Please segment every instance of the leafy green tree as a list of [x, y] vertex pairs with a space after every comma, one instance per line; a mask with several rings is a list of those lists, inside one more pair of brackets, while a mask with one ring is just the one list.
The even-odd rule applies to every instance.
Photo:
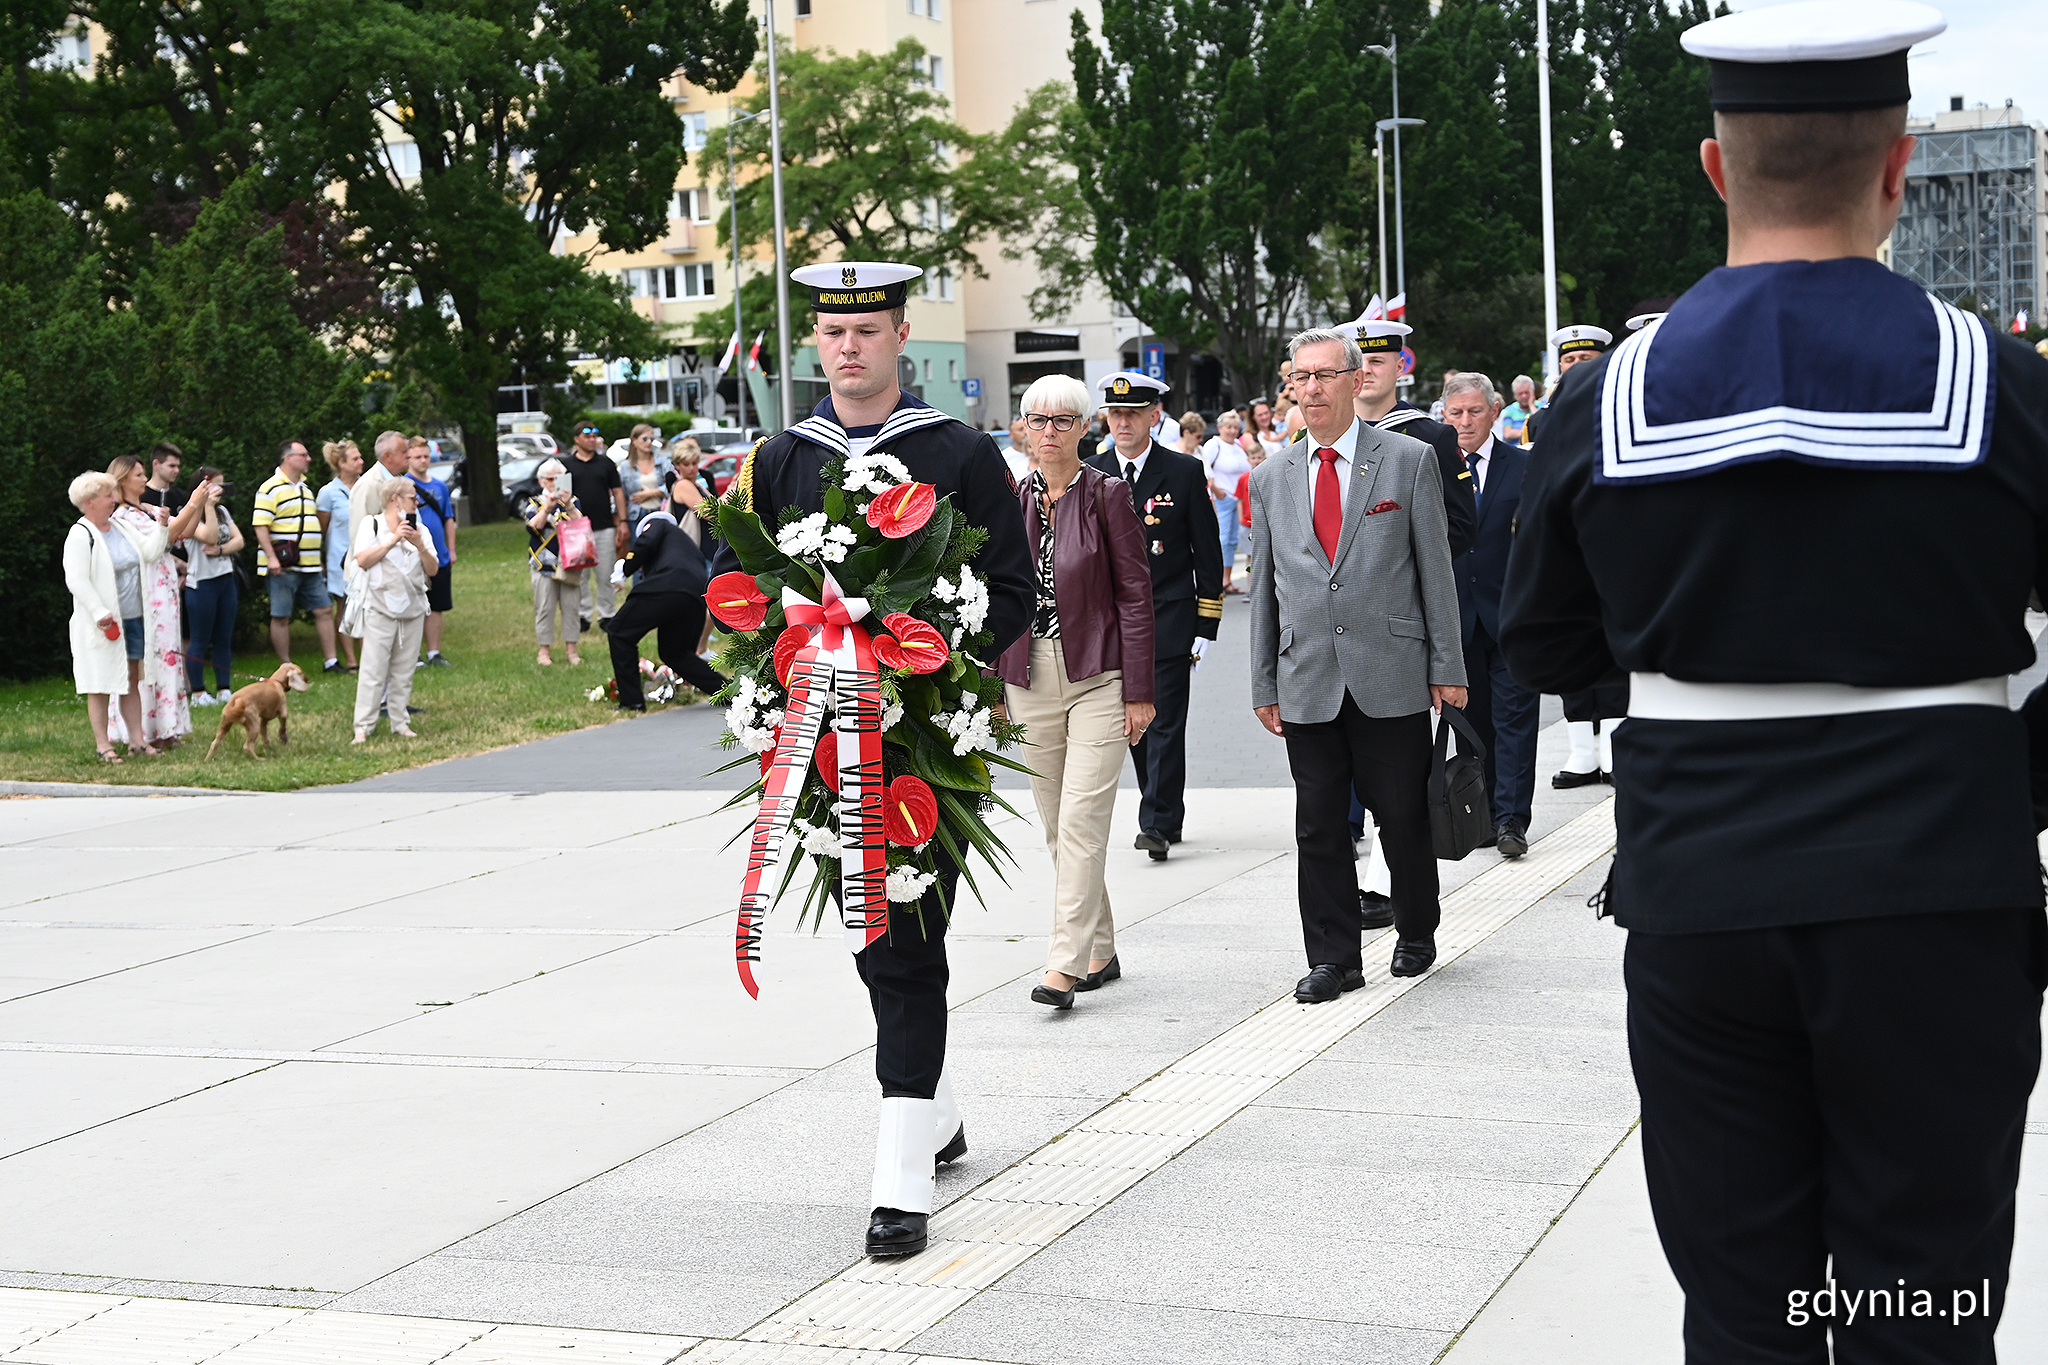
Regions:
[[1310, 241], [1338, 212], [1359, 131], [1351, 116], [1357, 79], [1337, 0], [1279, 0], [1264, 6], [1212, 4], [1207, 0], [1104, 0], [1099, 42], [1077, 10], [1071, 51], [1079, 116], [1074, 144], [1081, 196], [1093, 218], [1092, 267], [1109, 292], [1185, 352], [1214, 347], [1237, 394], [1256, 392], [1277, 369], [1316, 260]]

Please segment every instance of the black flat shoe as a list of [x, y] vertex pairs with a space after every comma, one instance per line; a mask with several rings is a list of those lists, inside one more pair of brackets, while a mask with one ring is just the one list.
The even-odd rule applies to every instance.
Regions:
[[1360, 903], [1361, 929], [1366, 930], [1377, 930], [1392, 926], [1395, 921], [1394, 909], [1390, 897], [1382, 893], [1368, 891], [1360, 889]]
[[1433, 939], [1411, 941], [1405, 940], [1398, 941], [1393, 953], [1389, 974], [1396, 977], [1414, 977], [1426, 972], [1436, 961], [1437, 951]]
[[1184, 841], [1181, 833], [1175, 832], [1164, 836], [1168, 845], [1177, 845]]
[[1527, 838], [1523, 831], [1512, 825], [1501, 828], [1496, 833], [1495, 848], [1506, 859], [1517, 859], [1525, 855], [1528, 850]]
[[1600, 785], [1603, 781], [1603, 774], [1598, 770], [1583, 773], [1566, 770], [1553, 774], [1551, 782], [1554, 789], [1572, 789], [1592, 785]]
[[1334, 964], [1322, 964], [1313, 967], [1310, 973], [1297, 984], [1294, 997], [1298, 1003], [1311, 1004], [1325, 1003], [1337, 999], [1340, 994], [1357, 989], [1364, 984], [1362, 970], [1357, 968], [1346, 969]]
[[1165, 837], [1152, 830], [1143, 830], [1136, 836], [1133, 847], [1147, 852], [1153, 861], [1165, 861], [1169, 855], [1169, 843]]
[[1093, 991], [1112, 981], [1120, 979], [1121, 970], [1118, 956], [1114, 954], [1101, 971], [1091, 972], [1076, 982], [1074, 989], [1078, 991]]
[[968, 1150], [963, 1122], [951, 1140], [935, 1155], [934, 1162], [935, 1168], [939, 1165], [954, 1162], [965, 1156]]
[[928, 1242], [928, 1214], [876, 1207], [872, 1212], [870, 1224], [866, 1236], [866, 1255], [881, 1258], [908, 1256], [925, 1250]]
[[1030, 996], [1033, 1002], [1050, 1006], [1056, 1009], [1066, 1010], [1073, 1008], [1076, 992], [1072, 987], [1065, 991], [1057, 991], [1040, 984], [1033, 987]]

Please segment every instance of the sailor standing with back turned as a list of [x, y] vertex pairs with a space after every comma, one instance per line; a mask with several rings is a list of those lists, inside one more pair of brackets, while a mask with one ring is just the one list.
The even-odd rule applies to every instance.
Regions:
[[1605, 905], [1629, 932], [1624, 971], [1649, 1194], [1666, 1255], [1685, 1294], [1688, 1365], [1824, 1365], [1865, 1365], [1994, 1361], [1993, 1335], [2005, 1302], [2023, 1128], [2036, 1073], [2048, 952], [2032, 790], [2044, 790], [2043, 693], [2010, 712], [2007, 680], [2035, 658], [2023, 621], [2030, 589], [2048, 585], [2048, 364], [1873, 259], [1898, 216], [1913, 138], [1905, 134], [1909, 47], [1943, 30], [1938, 11], [1900, 0], [1812, 0], [1728, 15], [1687, 31], [1685, 50], [1708, 59], [1716, 125], [1701, 160], [1728, 205], [1729, 260], [1680, 298], [1667, 315], [1573, 375], [1546, 416], [1532, 457], [1509, 576], [1503, 643], [1517, 677], [1553, 693], [1631, 674], [1629, 721], [1616, 735], [1618, 845]]

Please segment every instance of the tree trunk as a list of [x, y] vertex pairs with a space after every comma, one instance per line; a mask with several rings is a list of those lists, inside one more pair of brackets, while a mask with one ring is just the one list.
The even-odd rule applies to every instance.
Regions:
[[461, 428], [464, 453], [464, 482], [472, 522], [482, 524], [504, 520], [507, 516], [499, 471], [496, 420], [494, 415], [482, 425], [464, 423]]

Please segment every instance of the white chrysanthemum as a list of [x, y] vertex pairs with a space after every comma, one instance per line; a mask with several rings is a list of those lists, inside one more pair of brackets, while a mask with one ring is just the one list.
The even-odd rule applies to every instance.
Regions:
[[957, 595], [956, 611], [968, 634], [980, 633], [989, 609], [989, 597], [986, 584], [974, 576], [969, 568], [962, 566], [958, 585], [955, 590]]
[[605, 700], [605, 689], [601, 686], [590, 689], [586, 694], [587, 700], [594, 702]]
[[899, 703], [893, 703], [884, 708], [880, 721], [880, 732], [885, 733], [901, 720], [904, 714], [904, 706]]
[[889, 901], [898, 903], [917, 901], [936, 879], [935, 874], [922, 872], [908, 864], [890, 869], [886, 881], [886, 893]]
[[908, 469], [893, 456], [883, 452], [872, 452], [850, 457], [847, 461], [841, 487], [847, 492], [879, 494], [894, 486], [911, 481]]
[[775, 744], [774, 731], [768, 728], [743, 727], [733, 729], [733, 734], [741, 746], [751, 752], [758, 754], [771, 751]]
[[997, 745], [992, 729], [992, 711], [988, 708], [975, 709], [969, 704], [954, 712], [933, 716], [954, 739], [954, 751], [956, 755], [964, 755], [977, 750], [994, 750]]
[[838, 859], [843, 856], [842, 841], [837, 831], [827, 824], [812, 825], [800, 820], [792, 820], [792, 830], [799, 839], [804, 853], [814, 856]]

